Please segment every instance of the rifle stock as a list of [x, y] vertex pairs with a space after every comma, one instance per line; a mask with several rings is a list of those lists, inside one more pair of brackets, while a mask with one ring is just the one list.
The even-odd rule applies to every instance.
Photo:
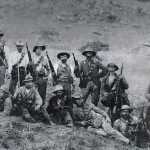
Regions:
[[75, 69], [74, 74], [77, 76], [75, 77], [79, 77], [80, 81], [79, 87], [81, 88], [84, 87], [82, 88], [86, 87], [87, 83], [86, 85], [86, 82], [82, 76], [80, 72], [79, 65], [79, 64], [75, 57], [74, 53], [72, 53], [74, 61], [75, 67], [76, 65], [76, 71]]
[[34, 65], [31, 63], [33, 62], [32, 59], [31, 53], [28, 47], [28, 44], [26, 42], [26, 47], [28, 55], [29, 61], [29, 63], [26, 69], [28, 74], [30, 72], [33, 77], [35, 72], [35, 68]]
[[56, 85], [57, 81], [57, 77], [52, 63], [49, 56], [48, 57], [48, 52], [46, 50], [46, 55], [48, 60], [51, 71], [53, 79], [53, 85]]
[[[119, 99], [120, 85], [120, 80], [121, 82], [120, 78], [118, 80], [118, 82], [116, 90], [116, 95], [115, 106], [113, 110], [113, 113], [116, 113], [117, 109], [117, 106]], [[123, 70], [123, 62], [122, 64], [119, 76], [120, 77], [122, 74]]]

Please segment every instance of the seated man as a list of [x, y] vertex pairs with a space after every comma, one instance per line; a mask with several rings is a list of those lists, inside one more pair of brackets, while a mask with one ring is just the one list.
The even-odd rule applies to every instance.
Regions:
[[62, 85], [57, 85], [56, 84], [55, 89], [52, 94], [51, 98], [49, 99], [48, 106], [44, 106], [47, 107], [47, 112], [53, 116], [53, 119], [60, 124], [64, 124], [69, 127], [73, 126], [72, 119], [70, 115], [70, 111], [71, 107], [69, 105], [68, 107], [67, 101], [67, 97], [63, 88]]
[[129, 143], [129, 139], [128, 139], [121, 134], [121, 133], [116, 130], [112, 128], [110, 119], [106, 113], [102, 111], [97, 107], [94, 104], [90, 103], [87, 102], [84, 106], [84, 102], [83, 97], [82, 95], [75, 95], [77, 96], [73, 96], [74, 103], [72, 115], [73, 116], [73, 120], [75, 124], [80, 126], [81, 125], [85, 127], [91, 132], [93, 132], [100, 135], [107, 136], [107, 137], [109, 136], [117, 139], [122, 141], [126, 143]]
[[131, 113], [133, 109], [129, 106], [127, 105], [123, 105], [120, 111], [120, 114], [121, 118], [116, 120], [114, 123], [114, 128], [120, 132], [126, 137], [135, 143], [136, 146], [139, 147], [144, 148], [148, 146], [149, 138], [149, 132], [145, 124], [145, 119], [140, 117], [141, 118], [134, 117], [136, 116], [131, 116]]
[[31, 123], [35, 122], [35, 121], [40, 119], [46, 123], [50, 125], [52, 124], [51, 120], [45, 109], [43, 108], [42, 104], [42, 100], [40, 96], [38, 91], [34, 88], [33, 79], [33, 78], [30, 74], [26, 76], [24, 81], [25, 86], [19, 88], [14, 95], [14, 104], [13, 109], [15, 110], [14, 113], [22, 114], [23, 119], [27, 121], [27, 122], [31, 122]]
[[0, 111], [3, 111], [3, 115], [5, 116], [9, 116], [12, 108], [12, 102], [11, 97], [9, 92], [9, 88], [5, 85], [2, 85], [0, 88]]
[[114, 123], [114, 128], [120, 132], [126, 137], [132, 140], [133, 137], [132, 137], [136, 127], [138, 120], [138, 118], [134, 116], [132, 116], [130, 115], [133, 110], [130, 106], [126, 105], [123, 105], [120, 111], [120, 114], [121, 118], [116, 120]]

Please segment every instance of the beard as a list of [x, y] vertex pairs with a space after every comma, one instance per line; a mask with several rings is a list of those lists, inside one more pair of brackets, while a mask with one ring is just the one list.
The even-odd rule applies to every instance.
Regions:
[[32, 86], [30, 85], [26, 85], [26, 89], [28, 89], [28, 90], [32, 88]]
[[66, 61], [68, 60], [64, 59], [63, 58], [62, 63], [66, 63]]

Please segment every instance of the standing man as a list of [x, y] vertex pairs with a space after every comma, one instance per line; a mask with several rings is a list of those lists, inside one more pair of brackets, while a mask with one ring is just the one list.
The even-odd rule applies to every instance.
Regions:
[[10, 52], [9, 48], [5, 45], [5, 43], [2, 39], [4, 35], [4, 32], [0, 31], [0, 86], [2, 86], [4, 84], [5, 80], [5, 73], [7, 75], [6, 71], [8, 68], [8, 64], [10, 56]]
[[57, 84], [58, 84], [62, 85], [67, 95], [67, 98], [71, 100], [71, 94], [74, 93], [75, 87], [73, 76], [72, 72], [71, 68], [72, 69], [70, 65], [67, 64], [67, 60], [70, 58], [70, 54], [69, 54], [65, 52], [61, 52], [63, 53], [59, 53], [57, 56], [58, 60], [59, 58], [61, 62], [59, 64], [55, 65], [56, 74], [57, 78]]
[[18, 113], [22, 115], [23, 119], [27, 121], [28, 122], [32, 123], [39, 120], [40, 119], [46, 123], [50, 125], [52, 124], [51, 120], [48, 114], [44, 108], [43, 109], [43, 105], [42, 107], [43, 102], [40, 96], [38, 91], [35, 88], [33, 82], [33, 78], [29, 73], [25, 78], [24, 82], [25, 86], [21, 87], [15, 92], [14, 97], [14, 105], [13, 107], [16, 113]]
[[[96, 56], [96, 52], [95, 52], [89, 47], [87, 47], [84, 52], [81, 53], [87, 58], [85, 60], [81, 62], [79, 68], [81, 76], [82, 74], [83, 79], [83, 83], [79, 83], [81, 84], [79, 85], [82, 91], [81, 91], [84, 97], [84, 103], [85, 103], [90, 93], [92, 94], [92, 103], [96, 106], [98, 105], [100, 92], [101, 83], [100, 81], [100, 77], [104, 76], [107, 72], [107, 68], [102, 64], [98, 61], [93, 58]], [[77, 72], [78, 68], [75, 68], [75, 73], [76, 77], [78, 77], [78, 73]], [[102, 72], [98, 72], [101, 70], [103, 70]]]
[[47, 83], [48, 77], [50, 73], [50, 68], [48, 64], [47, 58], [44, 57], [42, 53], [42, 50], [43, 52], [46, 48], [46, 46], [42, 45], [38, 45], [40, 44], [36, 45], [35, 46], [33, 49], [34, 54], [32, 55], [33, 63], [34, 67], [35, 65], [35, 76], [33, 77], [35, 81], [35, 85], [37, 86], [37, 89], [40, 95], [43, 100], [43, 103], [45, 103], [46, 93], [47, 87]]
[[117, 71], [119, 69], [118, 66], [113, 63], [109, 63], [107, 67], [108, 67], [109, 72], [106, 76], [102, 78], [101, 91], [101, 102], [104, 106], [109, 108], [110, 117], [113, 112], [114, 107], [116, 102], [116, 98], [117, 88], [119, 82], [118, 82], [120, 79], [119, 94], [119, 101], [117, 105], [119, 105], [116, 107], [120, 109], [122, 105], [126, 105], [124, 104], [130, 105], [129, 101], [128, 100], [127, 93], [126, 95], [125, 90], [129, 88], [129, 86], [124, 76], [122, 75], [118, 76], [115, 71]]
[[[16, 86], [17, 84], [17, 88], [21, 86], [23, 86], [22, 80], [23, 81], [25, 79], [26, 73], [26, 68], [29, 62], [28, 55], [23, 52], [24, 44], [22, 41], [18, 41], [14, 44], [16, 44], [17, 51], [12, 52], [10, 57], [9, 66], [8, 73], [10, 77], [11, 75], [10, 87], [10, 91], [13, 96]], [[19, 74], [19, 78], [18, 76]]]

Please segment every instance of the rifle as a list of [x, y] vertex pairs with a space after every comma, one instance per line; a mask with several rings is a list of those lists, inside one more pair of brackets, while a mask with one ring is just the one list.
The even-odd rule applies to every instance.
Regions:
[[17, 89], [21, 88], [20, 87], [20, 73], [19, 64], [19, 62], [17, 66], [18, 72], [18, 76]]
[[57, 77], [52, 63], [48, 55], [48, 52], [46, 50], [46, 55], [48, 60], [51, 71], [53, 79], [53, 85], [56, 85], [57, 79]]
[[136, 143], [137, 146], [140, 147], [144, 147], [146, 146], [147, 148], [147, 144], [150, 137], [150, 132], [148, 128], [147, 127], [143, 113], [144, 113], [145, 102], [144, 102], [140, 115], [139, 120], [142, 120], [138, 122], [135, 130], [135, 135], [134, 139]]
[[32, 76], [34, 75], [35, 71], [34, 65], [32, 63], [32, 58], [31, 53], [28, 47], [28, 44], [26, 42], [26, 47], [28, 55], [29, 61], [29, 63], [26, 69], [28, 72], [27, 74], [30, 72]]
[[86, 87], [86, 82], [82, 76], [79, 69], [79, 64], [75, 57], [74, 53], [72, 53], [74, 61], [75, 67], [76, 65], [76, 70], [74, 70], [74, 75], [75, 73], [76, 77], [79, 77], [80, 81], [79, 87], [82, 87], [80, 88], [85, 87]]
[[[116, 93], [115, 106], [113, 110], [114, 113], [118, 112], [117, 111], [117, 105], [119, 101], [119, 97], [120, 87], [120, 82], [121, 82], [120, 78], [118, 80], [117, 88], [116, 89]], [[123, 70], [123, 62], [122, 64], [119, 76], [120, 77], [122, 74]]]
[[2, 49], [0, 59], [3, 64], [6, 70], [7, 68], [8, 70], [8, 64], [5, 53], [4, 49], [5, 43], [5, 41], [3, 41], [1, 42], [2, 46]]

